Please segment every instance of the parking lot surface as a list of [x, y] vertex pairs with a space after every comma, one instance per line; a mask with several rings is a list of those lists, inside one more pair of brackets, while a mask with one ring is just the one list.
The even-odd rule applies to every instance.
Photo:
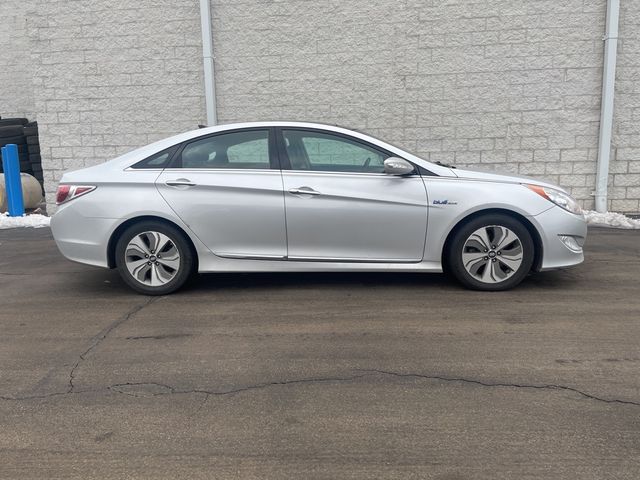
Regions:
[[512, 292], [484, 293], [466, 291], [440, 274], [208, 274], [177, 295], [154, 298], [137, 295], [126, 288], [115, 272], [74, 264], [59, 255], [48, 229], [0, 231], [0, 478], [125, 478], [349, 479], [354, 478], [415, 479], [638, 479], [640, 473], [640, 232], [590, 229], [585, 263], [573, 269], [533, 275]]

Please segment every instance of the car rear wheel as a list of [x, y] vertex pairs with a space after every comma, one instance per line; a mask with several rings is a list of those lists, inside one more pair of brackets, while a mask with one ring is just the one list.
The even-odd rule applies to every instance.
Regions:
[[476, 218], [466, 224], [456, 232], [450, 244], [447, 260], [450, 272], [465, 286], [470, 289], [490, 291], [505, 290], [515, 287], [525, 278], [530, 271], [534, 260], [535, 248], [534, 243], [528, 230], [520, 221], [505, 215], [493, 214]]
[[136, 224], [126, 229], [117, 241], [115, 254], [116, 265], [121, 276], [127, 284], [138, 292], [149, 295], [162, 295], [171, 293], [181, 288], [190, 277], [195, 267], [195, 258], [189, 244], [182, 233], [178, 229], [162, 222], [150, 221], [144, 221]]

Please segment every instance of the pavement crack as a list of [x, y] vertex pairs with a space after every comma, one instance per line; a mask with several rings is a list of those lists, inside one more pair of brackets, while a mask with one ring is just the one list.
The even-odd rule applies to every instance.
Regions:
[[194, 416], [198, 416], [200, 413], [204, 408], [210, 397], [210, 395], [208, 394], [204, 394], [204, 397], [202, 403], [201, 403], [196, 411]]
[[[226, 390], [214, 390], [201, 388], [195, 389], [179, 389], [165, 384], [154, 382], [137, 382], [133, 383], [129, 382], [112, 385], [106, 388], [112, 391], [130, 396], [139, 397], [160, 396], [178, 394], [204, 394], [208, 396], [225, 396], [254, 390], [258, 390], [276, 386], [282, 386], [300, 384], [305, 384], [346, 382], [350, 382], [357, 379], [373, 375], [373, 373], [362, 373], [353, 375], [341, 377], [317, 377], [269, 382], [262, 383]], [[126, 391], [127, 387], [143, 387], [160, 388], [162, 390], [145, 395], [142, 395]]]
[[[139, 398], [144, 397], [164, 395], [176, 393], [175, 388], [166, 384], [155, 382], [126, 382], [111, 385], [106, 388], [109, 390], [121, 394]], [[154, 393], [152, 392], [146, 395], [141, 395], [134, 392], [127, 391], [130, 387], [148, 389], [150, 388], [161, 389]]]
[[47, 399], [51, 398], [85, 393], [96, 392], [103, 390], [104, 389], [93, 389], [77, 390], [72, 391], [66, 391], [54, 392], [43, 394], [38, 394], [18, 396], [12, 396], [0, 395], [0, 400], [13, 401], [34, 400], [43, 399]]
[[161, 297], [149, 297], [144, 303], [135, 306], [128, 311], [122, 316], [107, 326], [103, 330], [93, 337], [89, 345], [79, 356], [69, 373], [68, 387], [67, 392], [71, 393], [75, 390], [74, 381], [77, 370], [90, 354], [94, 350], [102, 343], [113, 330], [126, 322], [139, 312], [153, 303]]
[[[259, 383], [225, 390], [218, 390], [203, 388], [182, 389], [168, 384], [157, 382], [124, 382], [94, 389], [86, 389], [82, 390], [72, 389], [62, 392], [56, 392], [47, 394], [18, 397], [4, 396], [0, 395], [0, 400], [19, 400], [42, 399], [73, 394], [88, 393], [96, 393], [108, 391], [136, 398], [145, 398], [170, 395], [202, 394], [206, 396], [198, 410], [199, 412], [211, 396], [221, 397], [278, 386], [330, 383], [348, 383], [361, 378], [375, 376], [390, 376], [402, 378], [409, 378], [447, 382], [461, 383], [490, 388], [508, 388], [562, 391], [572, 392], [588, 399], [608, 404], [616, 404], [640, 406], [640, 402], [628, 400], [612, 399], [594, 395], [576, 388], [557, 384], [534, 384], [503, 382], [492, 382], [462, 377], [423, 374], [417, 373], [403, 373], [392, 371], [376, 369], [358, 369], [356, 374], [341, 376], [315, 377]], [[128, 314], [128, 318], [150, 303], [150, 302], [131, 310]], [[114, 322], [110, 331], [118, 325]], [[127, 319], [121, 319], [119, 324], [123, 323]], [[88, 349], [85, 354], [89, 353], [92, 349]]]
[[531, 384], [517, 383], [495, 382], [489, 382], [461, 377], [451, 377], [436, 375], [432, 375], [413, 373], [402, 373], [390, 371], [373, 369], [362, 369], [360, 371], [392, 376], [408, 378], [410, 377], [431, 380], [436, 380], [446, 382], [455, 382], [471, 384], [486, 387], [499, 387], [510, 388], [569, 391], [580, 395], [586, 398], [601, 402], [633, 405], [640, 406], [640, 402], [625, 400], [605, 398], [588, 393], [573, 387], [556, 384]]

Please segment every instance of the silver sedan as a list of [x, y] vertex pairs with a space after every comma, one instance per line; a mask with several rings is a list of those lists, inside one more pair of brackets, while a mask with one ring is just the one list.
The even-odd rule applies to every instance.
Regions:
[[388, 143], [354, 131], [322, 124], [287, 122], [256, 122], [204, 128], [179, 135], [143, 147], [103, 164], [64, 174], [57, 192], [58, 208], [50, 223], [59, 250], [70, 260], [108, 268], [117, 268], [125, 282], [139, 292], [151, 295], [167, 294], [180, 288], [195, 272], [362, 271], [449, 272], [466, 287], [481, 290], [504, 290], [519, 284], [529, 273], [574, 265], [582, 262], [587, 227], [579, 206], [564, 189], [538, 180], [457, 169], [425, 160]]

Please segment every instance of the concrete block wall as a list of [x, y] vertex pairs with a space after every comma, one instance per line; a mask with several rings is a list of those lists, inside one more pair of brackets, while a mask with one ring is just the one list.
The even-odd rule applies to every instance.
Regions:
[[[593, 208], [601, 88], [606, 0], [534, 0], [523, 2], [512, 0], [379, 0], [212, 0], [218, 114], [221, 122], [275, 119], [321, 121], [356, 128], [406, 148], [432, 161], [452, 162], [461, 167], [494, 169], [544, 178], [568, 187], [586, 208]], [[2, 0], [0, 10], [12, 12], [28, 6], [31, 14], [12, 17], [19, 33], [9, 38], [5, 29], [0, 34], [0, 67], [15, 62], [9, 82], [0, 82], [2, 114], [26, 114], [39, 120], [48, 200], [51, 207], [56, 184], [64, 171], [98, 163], [151, 141], [192, 128], [205, 121], [198, 1], [190, 0], [25, 0]], [[627, 212], [640, 212], [640, 95], [637, 85], [640, 74], [640, 0], [622, 1], [609, 209]], [[30, 55], [8, 55], [5, 45]], [[27, 85], [31, 77], [31, 88], [17, 89], [9, 85]]]
[[[279, 118], [344, 124], [391, 141], [430, 160], [454, 163], [461, 167], [478, 167], [540, 177], [567, 187], [588, 208], [593, 208], [603, 53], [605, 1], [568, 0], [496, 1], [453, 0], [449, 1], [385, 0], [379, 1], [291, 0], [276, 2], [213, 0], [217, 87], [219, 94], [219, 116], [222, 122]], [[638, 210], [638, 195], [615, 205], [629, 211]]]
[[32, 86], [33, 64], [31, 59], [30, 46], [28, 31], [29, 15], [33, 7], [33, 0], [0, 0], [0, 18], [2, 23], [0, 30], [0, 113], [4, 118], [17, 117], [26, 117], [32, 120], [35, 116], [33, 90]]
[[617, 211], [636, 212], [640, 211], [640, 0], [623, 0], [621, 4], [620, 25], [616, 77], [616, 94], [614, 108], [614, 125], [612, 145], [612, 154], [608, 191], [611, 209]]
[[56, 186], [63, 172], [103, 162], [120, 154], [164, 137], [197, 127], [205, 118], [204, 108], [199, 9], [198, 3], [190, 0], [94, 0], [90, 2], [79, 0], [37, 0], [32, 21], [31, 44], [35, 69], [33, 80], [35, 104], [40, 131], [46, 195], [49, 206], [53, 205]]

